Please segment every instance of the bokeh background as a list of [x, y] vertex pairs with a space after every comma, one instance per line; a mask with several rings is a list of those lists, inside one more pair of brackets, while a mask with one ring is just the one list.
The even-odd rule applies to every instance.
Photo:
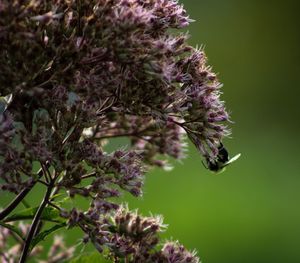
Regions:
[[232, 155], [242, 152], [241, 158], [220, 175], [213, 175], [202, 166], [200, 158], [194, 148], [190, 146], [189, 158], [181, 164], [176, 164], [173, 172], [153, 171], [147, 178], [144, 197], [141, 201], [130, 200], [130, 207], [139, 207], [145, 214], [149, 211], [164, 215], [165, 221], [170, 227], [164, 236], [178, 239], [188, 247], [196, 249], [204, 263], [300, 263], [300, 78], [300, 22], [299, 17], [300, 1], [254, 0], [211, 0], [207, 1], [181, 0], [191, 17], [196, 20], [189, 28], [191, 36], [190, 42], [194, 45], [203, 45], [210, 62], [223, 84], [223, 98], [234, 122], [232, 126], [232, 138], [225, 141], [227, 148]]
[[[213, 175], [203, 167], [200, 156], [191, 144], [188, 158], [181, 163], [173, 162], [174, 168], [170, 173], [157, 169], [150, 172], [147, 177], [144, 197], [138, 200], [129, 196], [123, 197], [132, 209], [137, 208], [145, 215], [162, 213], [169, 227], [162, 237], [178, 240], [190, 249], [196, 249], [203, 263], [300, 263], [300, 257], [300, 122], [300, 41], [299, 0], [211, 0], [207, 1], [181, 0], [191, 17], [196, 20], [189, 28], [191, 45], [204, 46], [210, 63], [224, 85], [222, 98], [231, 114], [233, 136], [224, 143], [231, 154], [243, 153], [241, 158], [220, 175]], [[77, 244], [81, 235], [80, 231], [71, 231], [65, 235], [69, 244]], [[35, 192], [30, 195], [32, 202], [39, 202], [42, 193]], [[83, 254], [89, 252], [89, 246], [85, 249], [79, 247], [78, 251]], [[122, 141], [116, 141], [111, 147], [122, 146]], [[10, 196], [4, 196], [0, 203], [6, 203]]]

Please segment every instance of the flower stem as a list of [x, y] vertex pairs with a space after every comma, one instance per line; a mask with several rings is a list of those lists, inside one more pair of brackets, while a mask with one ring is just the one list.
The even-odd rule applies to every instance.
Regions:
[[27, 258], [30, 249], [30, 245], [33, 238], [37, 229], [38, 224], [39, 226], [39, 221], [43, 211], [47, 204], [48, 204], [50, 196], [51, 196], [52, 188], [53, 190], [55, 180], [53, 180], [50, 182], [43, 200], [38, 209], [35, 215], [33, 220], [24, 245], [21, 257], [19, 261], [19, 263], [23, 263], [26, 262], [26, 258]]
[[[29, 185], [20, 192], [11, 202], [11, 203], [0, 212], [0, 220], [2, 220], [8, 215], [18, 206], [20, 202], [24, 201], [24, 199], [29, 192], [31, 191], [34, 186], [43, 175], [43, 169], [41, 168], [37, 173], [37, 179], [35, 180]], [[49, 165], [47, 162], [46, 167], [50, 166]]]
[[[4, 219], [7, 215], [8, 215], [18, 206], [20, 202], [22, 202], [25, 197], [31, 190], [36, 183], [38, 181], [33, 181], [31, 184], [24, 189], [14, 198], [9, 205], [0, 212], [0, 220]], [[42, 175], [42, 171], [41, 169], [38, 173], [38, 174], [39, 179]]]
[[17, 195], [13, 201], [5, 208], [0, 212], [0, 220], [4, 219], [4, 218], [12, 212], [25, 197], [30, 191], [34, 185], [36, 183], [34, 182], [33, 184], [27, 187]]

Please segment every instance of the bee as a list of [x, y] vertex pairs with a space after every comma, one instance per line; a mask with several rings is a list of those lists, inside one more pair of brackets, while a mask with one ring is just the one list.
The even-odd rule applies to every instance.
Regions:
[[218, 148], [218, 154], [216, 159], [214, 160], [209, 159], [211, 158], [206, 158], [206, 165], [203, 163], [205, 167], [211, 171], [216, 173], [220, 173], [224, 171], [226, 167], [227, 166], [238, 159], [241, 155], [240, 153], [236, 155], [232, 158], [230, 158], [228, 152], [222, 143], [221, 142]]

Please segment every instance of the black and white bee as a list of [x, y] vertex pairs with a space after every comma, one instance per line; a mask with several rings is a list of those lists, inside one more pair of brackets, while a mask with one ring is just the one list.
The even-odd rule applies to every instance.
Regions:
[[205, 167], [211, 171], [216, 172], [214, 173], [219, 173], [224, 171], [226, 167], [227, 166], [238, 159], [241, 155], [240, 153], [231, 158], [229, 156], [228, 152], [222, 143], [220, 143], [220, 145], [218, 148], [218, 154], [216, 159], [214, 160], [209, 159], [211, 158], [206, 158], [206, 165], [203, 163]]

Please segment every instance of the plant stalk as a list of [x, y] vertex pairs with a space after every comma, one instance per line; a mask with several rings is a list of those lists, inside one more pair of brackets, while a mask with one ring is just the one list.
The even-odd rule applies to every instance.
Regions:
[[20, 258], [19, 263], [25, 263], [30, 249], [30, 245], [33, 238], [36, 232], [37, 228], [38, 227], [40, 218], [44, 209], [48, 203], [53, 189], [55, 180], [52, 180], [50, 183], [43, 200], [38, 209], [36, 213], [32, 222], [31, 226], [24, 244], [23, 250]]
[[21, 191], [14, 199], [15, 200], [12, 200], [10, 204], [0, 212], [0, 220], [2, 220], [13, 211], [26, 196], [31, 190], [36, 183], [36, 181], [34, 181], [34, 182]]
[[23, 201], [27, 194], [31, 191], [34, 186], [43, 175], [43, 171], [44, 170], [40, 169], [37, 174], [38, 175], [36, 180], [35, 180], [28, 186], [19, 193], [11, 202], [11, 203], [0, 212], [0, 220], [2, 220], [12, 212], [19, 204], [19, 203]]

